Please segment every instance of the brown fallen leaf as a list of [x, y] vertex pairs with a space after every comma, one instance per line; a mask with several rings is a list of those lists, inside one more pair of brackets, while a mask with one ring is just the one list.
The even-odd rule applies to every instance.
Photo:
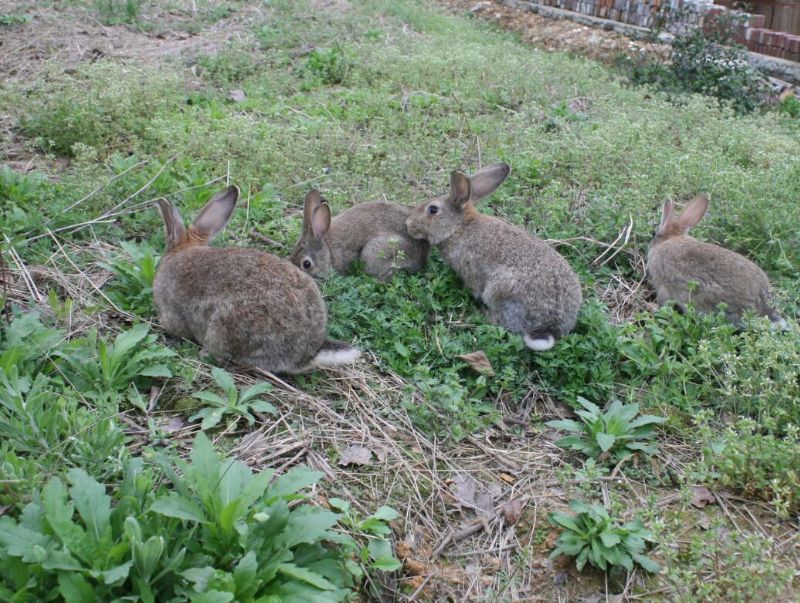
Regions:
[[475, 479], [468, 474], [464, 473], [457, 473], [453, 480], [455, 487], [454, 493], [460, 504], [469, 507], [488, 513], [492, 512], [494, 508], [494, 499], [501, 493], [501, 488], [496, 484], [491, 485], [488, 489], [481, 487]]
[[456, 358], [464, 361], [474, 370], [479, 373], [489, 376], [494, 376], [494, 371], [487, 356], [481, 349], [472, 353], [456, 356]]
[[372, 451], [368, 448], [362, 446], [352, 445], [344, 450], [338, 463], [339, 466], [356, 465], [370, 465], [371, 463]]
[[507, 473], [503, 472], [502, 471], [499, 475], [500, 479], [509, 484], [513, 484], [517, 482], [517, 478]]
[[703, 508], [709, 504], [716, 504], [716, 500], [712, 492], [707, 488], [703, 486], [694, 486], [692, 489], [692, 497], [691, 504], [697, 508]]
[[523, 506], [523, 500], [520, 498], [515, 498], [508, 501], [502, 505], [501, 509], [504, 519], [508, 525], [515, 525], [519, 520], [522, 514]]

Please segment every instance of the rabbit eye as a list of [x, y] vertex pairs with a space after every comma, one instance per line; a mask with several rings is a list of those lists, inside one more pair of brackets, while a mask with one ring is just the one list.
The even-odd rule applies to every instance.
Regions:
[[429, 215], [435, 215], [438, 213], [439, 209], [436, 205], [432, 205], [428, 207], [427, 211]]
[[312, 262], [308, 259], [304, 259], [302, 263], [302, 267], [307, 270], [308, 269], [310, 269], [312, 265]]

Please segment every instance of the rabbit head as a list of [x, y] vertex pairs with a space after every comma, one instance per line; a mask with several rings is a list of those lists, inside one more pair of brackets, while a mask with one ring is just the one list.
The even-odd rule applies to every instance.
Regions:
[[430, 244], [437, 245], [447, 239], [465, 223], [474, 218], [478, 213], [473, 203], [489, 195], [499, 187], [510, 173], [510, 168], [505, 162], [485, 167], [470, 177], [461, 171], [456, 171], [451, 174], [449, 192], [426, 201], [415, 208], [406, 223], [409, 235], [418, 239], [426, 239]]
[[213, 196], [201, 210], [192, 224], [186, 228], [177, 207], [162, 198], [157, 200], [158, 207], [165, 225], [166, 233], [166, 250], [168, 254], [176, 252], [190, 247], [207, 245], [225, 226], [229, 220], [236, 206], [240, 192], [237, 186], [229, 186]]
[[312, 190], [306, 195], [303, 212], [303, 227], [301, 236], [295, 246], [290, 258], [291, 262], [312, 276], [320, 276], [330, 271], [332, 267], [331, 254], [330, 249], [325, 239], [331, 223], [331, 212], [327, 203], [322, 199], [318, 190]]
[[699, 195], [687, 204], [683, 211], [679, 214], [675, 216], [674, 209], [674, 204], [670, 199], [664, 203], [660, 225], [656, 229], [652, 245], [654, 245], [675, 237], [687, 235], [690, 229], [696, 225], [702, 219], [706, 212], [710, 201], [706, 195]]

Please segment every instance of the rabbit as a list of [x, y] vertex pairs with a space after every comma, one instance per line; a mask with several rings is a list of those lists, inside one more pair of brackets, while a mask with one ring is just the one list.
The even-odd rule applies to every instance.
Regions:
[[239, 195], [238, 187], [230, 186], [215, 195], [202, 209], [191, 226], [186, 229], [178, 209], [162, 198], [157, 201], [166, 229], [167, 249], [158, 267], [153, 284], [154, 299], [163, 328], [171, 335], [193, 339], [201, 344], [204, 353], [220, 361], [228, 361], [277, 373], [298, 373], [317, 368], [352, 362], [360, 353], [348, 344], [326, 338], [327, 308], [314, 280], [286, 260], [258, 250], [239, 248], [215, 248], [207, 245], [215, 235], [223, 229], [234, 211]]
[[488, 320], [521, 335], [526, 345], [534, 351], [544, 351], [553, 347], [557, 339], [567, 334], [574, 328], [582, 301], [581, 285], [576, 275], [563, 257], [547, 244], [519, 227], [494, 217], [480, 214], [472, 203], [487, 196], [499, 187], [511, 172], [508, 164], [500, 163], [483, 168], [471, 177], [460, 171], [451, 173], [449, 193], [426, 201], [414, 209], [407, 221], [408, 232], [412, 237], [421, 238], [438, 247], [444, 259], [478, 298], [486, 305]]
[[[751, 261], [737, 253], [716, 245], [699, 241], [686, 233], [702, 219], [708, 208], [709, 200], [706, 195], [700, 195], [688, 203], [679, 215], [674, 215], [674, 205], [672, 201], [665, 201], [661, 221], [649, 246], [646, 265], [648, 276], [656, 291], [658, 305], [663, 305], [669, 301], [675, 301], [680, 308], [691, 302], [699, 312], [712, 312], [723, 301], [727, 306], [725, 312], [729, 320], [741, 326], [741, 314], [749, 309], [768, 317], [784, 329], [786, 324], [773, 307], [769, 281], [765, 273]], [[690, 287], [691, 282], [697, 283], [694, 288]]]
[[388, 281], [399, 268], [413, 273], [421, 269], [426, 262], [429, 250], [427, 242], [412, 239], [406, 231], [405, 222], [410, 214], [410, 208], [386, 202], [367, 202], [351, 208], [332, 219], [329, 205], [321, 198], [318, 190], [312, 190], [305, 196], [303, 216], [303, 231], [290, 257], [291, 262], [313, 276], [319, 277], [333, 269], [343, 274], [356, 259], [363, 262], [365, 272], [381, 281]]

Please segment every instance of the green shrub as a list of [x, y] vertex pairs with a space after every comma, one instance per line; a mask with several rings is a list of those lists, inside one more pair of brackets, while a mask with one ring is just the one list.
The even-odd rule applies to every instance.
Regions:
[[[80, 603], [91, 600], [108, 601], [133, 596], [142, 601], [238, 601], [244, 603], [269, 600], [334, 602], [344, 600], [355, 589], [362, 570], [353, 556], [360, 549], [354, 539], [334, 530], [343, 516], [311, 505], [299, 491], [315, 484], [322, 474], [298, 467], [272, 481], [275, 472], [267, 469], [256, 475], [240, 461], [219, 458], [202, 433], [195, 438], [190, 462], [176, 461], [181, 473], [175, 472], [172, 459], [160, 455], [159, 463], [175, 486], [169, 493], [152, 470], [145, 470], [139, 458], [127, 462], [122, 483], [111, 492], [81, 469], [67, 471], [68, 487], [56, 476], [19, 513], [0, 517], [0, 597], [9, 600], [48, 600]], [[373, 516], [372, 520], [383, 528], [383, 520]], [[394, 517], [386, 510], [381, 517]], [[370, 540], [386, 542], [382, 536]]]
[[718, 521], [708, 529], [685, 536], [685, 522], [681, 522], [675, 533], [683, 534], [678, 542], [671, 533], [659, 533], [665, 569], [663, 575], [670, 586], [669, 599], [673, 600], [712, 603], [723, 601], [734, 603], [747, 603], [755, 601], [778, 601], [791, 600], [793, 570], [785, 554], [776, 548], [774, 539], [759, 533], [740, 532], [730, 529], [729, 525]]
[[190, 422], [202, 418], [201, 429], [209, 429], [215, 426], [227, 415], [232, 416], [226, 425], [229, 430], [233, 428], [241, 418], [246, 418], [248, 425], [253, 425], [255, 418], [252, 413], [257, 412], [275, 415], [277, 411], [273, 405], [256, 397], [272, 390], [272, 385], [267, 382], [256, 383], [240, 393], [237, 388], [231, 375], [227, 371], [215, 366], [212, 370], [212, 376], [218, 387], [223, 390], [224, 397], [212, 392], [203, 391], [192, 395], [207, 405], [189, 418]]
[[103, 157], [117, 151], [127, 152], [136, 148], [139, 139], [147, 138], [152, 118], [169, 109], [174, 109], [183, 99], [177, 75], [168, 69], [148, 71], [136, 66], [102, 61], [78, 68], [72, 75], [59, 74], [38, 85], [26, 100], [26, 111], [20, 118], [23, 132], [36, 140], [43, 149], [68, 157], [74, 157], [79, 153], [91, 159], [96, 153]]
[[344, 83], [350, 69], [350, 62], [343, 47], [338, 44], [328, 49], [317, 49], [312, 51], [306, 60], [303, 70], [307, 75], [306, 88], [310, 89], [322, 85], [336, 85]]
[[130, 399], [135, 398], [131, 391], [135, 388], [138, 380], [155, 377], [168, 378], [172, 375], [165, 361], [174, 357], [175, 353], [167, 347], [155, 343], [158, 336], [149, 333], [149, 325], [139, 324], [117, 335], [113, 343], [109, 343], [95, 331], [91, 331], [87, 336], [71, 341], [69, 347], [56, 351], [55, 356], [61, 360], [64, 371], [72, 385], [93, 401], [102, 404], [107, 402], [118, 403], [126, 396]]
[[709, 443], [705, 449], [703, 462], [712, 480], [750, 496], [763, 499], [771, 503], [780, 516], [786, 518], [800, 510], [800, 441], [797, 427], [792, 427], [783, 438], [758, 432], [758, 423], [744, 418], [718, 435], [704, 427], [705, 437]]
[[[728, 12], [723, 15], [718, 15], [704, 28], [693, 29], [688, 33], [675, 36], [671, 44], [671, 51], [666, 62], [647, 57], [633, 61], [623, 61], [632, 82], [636, 84], [651, 84], [671, 94], [698, 93], [719, 99], [741, 113], [751, 112], [763, 105], [767, 91], [765, 76], [749, 61], [746, 49], [734, 41], [735, 33], [743, 24], [743, 16]], [[665, 23], [658, 25], [652, 32], [656, 38], [662, 26], [680, 23], [684, 11], [676, 11], [668, 15]]]
[[138, 21], [142, 5], [145, 0], [94, 0], [94, 8], [98, 15], [100, 22], [106, 25], [114, 25], [124, 23], [135, 23]]
[[792, 95], [790, 95], [783, 99], [777, 106], [777, 111], [793, 118], [800, 118], [800, 99]]
[[99, 263], [102, 267], [114, 273], [115, 277], [106, 287], [106, 293], [110, 300], [123, 310], [147, 317], [154, 315], [155, 311], [152, 293], [152, 288], [159, 257], [151, 248], [145, 245], [140, 245], [127, 241], [123, 241], [119, 244], [129, 259], [118, 257], [107, 263]]
[[637, 520], [623, 524], [613, 517], [600, 505], [589, 505], [573, 499], [569, 505], [578, 515], [572, 516], [560, 513], [552, 513], [549, 517], [550, 521], [564, 530], [556, 542], [556, 547], [551, 554], [551, 559], [562, 554], [575, 558], [577, 570], [581, 571], [587, 562], [604, 571], [620, 567], [632, 572], [634, 563], [651, 573], [660, 571], [659, 565], [644, 554], [646, 542], [653, 539], [651, 532], [645, 529], [641, 521]]
[[545, 425], [573, 433], [555, 442], [557, 446], [581, 452], [590, 458], [610, 461], [616, 464], [638, 452], [643, 452], [648, 455], [656, 454], [657, 448], [655, 444], [647, 443], [655, 438], [655, 425], [666, 421], [663, 417], [645, 415], [635, 418], [639, 411], [639, 404], [623, 404], [617, 400], [613, 401], [604, 412], [596, 405], [580, 397], [576, 400], [583, 409], [575, 411], [582, 421], [566, 420], [549, 421]]

